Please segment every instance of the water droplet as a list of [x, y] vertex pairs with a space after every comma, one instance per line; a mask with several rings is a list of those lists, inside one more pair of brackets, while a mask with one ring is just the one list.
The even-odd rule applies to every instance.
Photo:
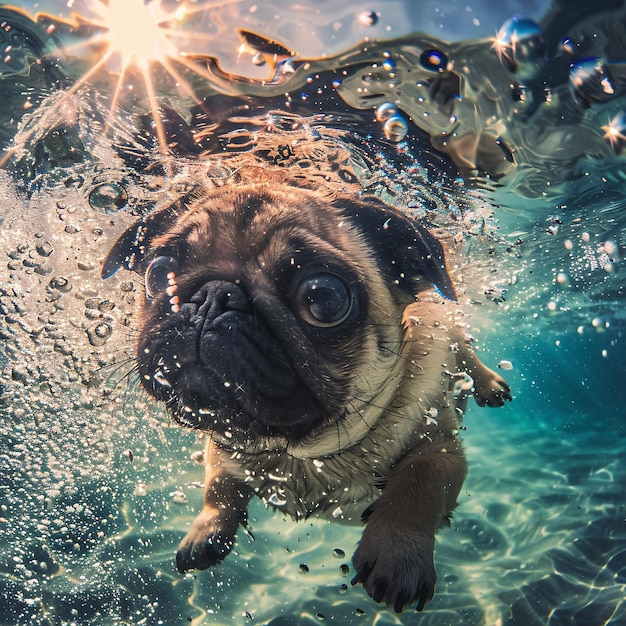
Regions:
[[89, 193], [88, 200], [90, 205], [94, 210], [106, 212], [111, 212], [118, 211], [124, 208], [128, 202], [128, 195], [126, 190], [120, 183], [104, 183], [97, 186]]
[[358, 22], [364, 26], [373, 26], [377, 24], [379, 18], [377, 13], [373, 11], [364, 11], [358, 15]]
[[345, 556], [345, 551], [341, 549], [337, 548], [336, 548], [334, 549], [333, 550], [333, 556], [337, 558], [344, 558]]
[[141, 496], [146, 496], [147, 494], [147, 489], [145, 483], [139, 482], [136, 486], [134, 491], [134, 495]]
[[577, 45], [569, 36], [563, 36], [560, 42], [560, 49], [565, 53], [573, 56], [576, 52]]
[[257, 52], [252, 58], [252, 63], [257, 66], [261, 66], [265, 65], [266, 62], [264, 57], [262, 56], [264, 55], [259, 52]]
[[90, 327], [87, 331], [88, 338], [91, 345], [95, 347], [99, 347], [105, 344], [112, 334], [113, 330], [112, 326], [106, 322], [98, 322], [98, 323]]
[[525, 18], [513, 17], [506, 21], [497, 33], [494, 48], [502, 64], [510, 71], [524, 79], [534, 77], [546, 61], [546, 42], [544, 33], [540, 26], [532, 20]]
[[430, 71], [440, 72], [446, 70], [448, 63], [448, 58], [442, 51], [435, 49], [425, 49], [420, 56], [420, 63], [423, 68]]
[[342, 84], [342, 81], [339, 79], [335, 79], [334, 81], [333, 79], [332, 85], [334, 89], [338, 89]]
[[498, 363], [498, 367], [504, 370], [511, 370], [513, 369], [513, 365], [511, 361], [507, 360], [502, 360]]
[[404, 117], [397, 115], [393, 115], [387, 119], [383, 126], [383, 133], [386, 139], [395, 143], [398, 143], [404, 140], [408, 132], [408, 124]]
[[51, 279], [49, 285], [50, 287], [64, 293], [68, 292], [73, 288], [68, 278], [61, 276], [56, 276]]
[[345, 583], [343, 584], [341, 584], [339, 588], [339, 593], [342, 594], [342, 595], [347, 593], [349, 588], [348, 587]]
[[350, 569], [349, 565], [344, 563], [340, 566], [339, 570], [342, 577], [346, 577], [350, 574]]
[[309, 566], [304, 563], [303, 563], [299, 565], [299, 571], [302, 573], [308, 573], [309, 571]]
[[395, 67], [396, 67], [394, 60], [390, 58], [386, 58], [383, 62], [383, 67], [387, 72], [391, 72], [395, 71]]
[[612, 78], [605, 60], [597, 57], [591, 57], [580, 61], [570, 67], [570, 84], [574, 92], [582, 102], [584, 106], [588, 106], [594, 102], [603, 102], [608, 100], [615, 96], [615, 90], [613, 84]]

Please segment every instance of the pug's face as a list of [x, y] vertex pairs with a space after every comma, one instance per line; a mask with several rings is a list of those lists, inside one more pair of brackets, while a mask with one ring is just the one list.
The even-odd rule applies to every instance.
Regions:
[[436, 284], [445, 295], [455, 296], [444, 266], [442, 248], [433, 236], [375, 198], [366, 202], [342, 196], [326, 202], [313, 192], [291, 187], [251, 186], [203, 192], [189, 206], [174, 206], [148, 217], [123, 235], [110, 252], [102, 271], [105, 278], [123, 265], [144, 276], [146, 293], [136, 345], [136, 357], [142, 384], [149, 393], [166, 404], [175, 419], [185, 426], [216, 432], [234, 444], [273, 436], [295, 442], [323, 428], [335, 428], [354, 407], [355, 394], [376, 396], [376, 382], [365, 379], [377, 361], [384, 368], [396, 367], [400, 342], [402, 312], [419, 291]]

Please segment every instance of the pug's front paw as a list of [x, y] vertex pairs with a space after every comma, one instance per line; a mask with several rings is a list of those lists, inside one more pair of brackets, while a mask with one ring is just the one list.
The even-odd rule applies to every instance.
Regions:
[[436, 576], [433, 559], [434, 542], [426, 537], [419, 539], [393, 538], [380, 536], [381, 540], [377, 540], [374, 534], [368, 526], [353, 557], [353, 564], [357, 573], [351, 581], [353, 585], [362, 583], [368, 594], [377, 602], [383, 602], [393, 607], [396, 612], [401, 613], [403, 609], [415, 602], [417, 611], [423, 610], [426, 604], [434, 595]]
[[479, 406], [499, 407], [504, 405], [505, 401], [512, 401], [511, 389], [504, 379], [495, 372], [487, 368], [481, 374], [475, 378], [474, 393], [475, 400]]
[[206, 569], [222, 561], [229, 553], [233, 547], [238, 523], [233, 526], [226, 520], [222, 520], [219, 515], [209, 510], [203, 510], [194, 521], [188, 533], [179, 545], [176, 557], [177, 570], [181, 573], [193, 569]]

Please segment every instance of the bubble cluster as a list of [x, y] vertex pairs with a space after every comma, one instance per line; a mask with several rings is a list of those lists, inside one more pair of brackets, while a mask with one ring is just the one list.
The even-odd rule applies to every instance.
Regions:
[[405, 118], [394, 103], [386, 102], [378, 106], [375, 112], [376, 120], [382, 124], [382, 131], [385, 138], [394, 143], [399, 143], [405, 139], [409, 130], [409, 125]]

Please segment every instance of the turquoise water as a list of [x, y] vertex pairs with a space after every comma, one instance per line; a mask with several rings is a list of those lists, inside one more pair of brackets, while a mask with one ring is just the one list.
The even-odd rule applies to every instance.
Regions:
[[[562, 11], [542, 5], [429, 3], [389, 2], [369, 14], [354, 3], [224, 3], [177, 22], [171, 13], [183, 3], [139, 3], [139, 9], [161, 7], [170, 27], [185, 34], [175, 45], [201, 56], [193, 67], [157, 62], [147, 75], [136, 67], [121, 75], [123, 56], [108, 54], [100, 2], [23, 4], [24, 12], [1, 7], [5, 55], [0, 84], [3, 149], [0, 306], [3, 349], [0, 355], [0, 624], [268, 624], [603, 625], [626, 625], [626, 480], [624, 432], [624, 252], [623, 69], [626, 16], [621, 3], [604, 3], [595, 12], [574, 1]], [[515, 401], [496, 411], [471, 405], [465, 420], [464, 443], [470, 470], [450, 527], [439, 532], [436, 549], [437, 592], [425, 611], [397, 614], [374, 603], [360, 587], [351, 587], [352, 555], [361, 530], [313, 519], [298, 524], [253, 502], [248, 535], [240, 533], [233, 554], [211, 571], [177, 574], [174, 559], [177, 545], [201, 505], [203, 472], [191, 455], [203, 447], [200, 435], [182, 429], [140, 390], [131, 357], [140, 287], [123, 271], [104, 283], [99, 277], [99, 262], [120, 232], [135, 219], [184, 195], [191, 180], [200, 175], [216, 186], [244, 180], [249, 163], [282, 169], [327, 189], [370, 190], [436, 229], [451, 245], [451, 269], [483, 360], [492, 367], [505, 360]], [[522, 12], [540, 24], [546, 43], [545, 55], [530, 22], [513, 59], [499, 58], [492, 37], [508, 18]], [[238, 26], [273, 40], [273, 45], [247, 35], [248, 46], [239, 54]], [[98, 23], [80, 26], [70, 8]], [[205, 98], [212, 115], [204, 118], [197, 103]], [[32, 19], [42, 9], [54, 16]]]

